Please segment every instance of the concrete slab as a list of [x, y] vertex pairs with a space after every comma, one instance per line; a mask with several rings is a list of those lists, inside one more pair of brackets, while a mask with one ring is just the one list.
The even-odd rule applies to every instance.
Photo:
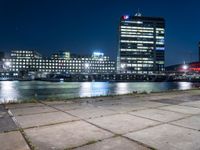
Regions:
[[113, 136], [112, 134], [108, 132], [98, 128], [88, 123], [81, 121], [74, 121], [76, 122], [65, 123], [49, 126], [42, 127], [38, 128], [26, 129], [25, 132], [28, 137], [36, 148], [37, 149], [45, 150], [56, 149], [64, 149], [76, 147], [92, 142], [99, 140], [100, 140]]
[[10, 109], [13, 108], [20, 108], [33, 107], [44, 106], [44, 104], [38, 103], [21, 103], [17, 104], [6, 104], [6, 108]]
[[0, 117], [3, 117], [6, 113], [7, 112], [5, 108], [1, 105], [0, 106]]
[[109, 115], [116, 114], [116, 112], [114, 111], [103, 108], [93, 107], [85, 107], [81, 109], [77, 109], [66, 111], [69, 112], [71, 114], [72, 114], [81, 118], [88, 119], [92, 118], [101, 117]]
[[131, 139], [141, 142], [152, 147], [156, 149], [163, 150], [199, 150], [200, 148], [200, 133], [196, 131], [189, 129], [184, 128], [166, 124], [162, 124], [164, 125], [161, 125], [146, 129], [136, 132], [128, 133], [130, 134], [124, 135]]
[[54, 105], [50, 105], [53, 107], [62, 111], [64, 111], [76, 109], [80, 109], [81, 108], [81, 104], [56, 104]]
[[94, 144], [87, 145], [76, 149], [74, 150], [149, 150], [149, 149], [145, 147], [140, 145], [135, 142], [129, 140], [121, 137], [114, 137], [116, 138], [106, 139], [100, 142], [98, 142]]
[[15, 130], [19, 129], [17, 127], [10, 116], [9, 116], [7, 112], [3, 112], [0, 117], [0, 134], [2, 132], [6, 132]]
[[4, 105], [0, 105], [0, 112], [5, 111], [5, 110], [3, 106]]
[[143, 117], [159, 121], [163, 122], [167, 122], [183, 118], [187, 116], [189, 116], [184, 114], [174, 112], [166, 111], [167, 110], [151, 109], [145, 109], [147, 110], [142, 110], [138, 111], [130, 112], [130, 114], [135, 115], [141, 117]]
[[183, 99], [181, 99], [177, 98], [179, 99], [175, 98], [167, 99], [169, 98], [165, 99], [161, 99], [163, 98], [157, 100], [153, 100], [151, 101], [157, 102], [169, 104], [173, 105], [177, 105], [182, 103], [186, 101]]
[[16, 132], [1, 133], [0, 136], [0, 149], [3, 150], [30, 150], [28, 145], [27, 144], [19, 131], [14, 131]]
[[192, 107], [200, 108], [200, 101], [195, 101], [193, 102], [188, 102], [180, 104], [180, 105]]
[[74, 103], [73, 102], [69, 100], [70, 101], [64, 101], [61, 100], [57, 101], [44, 101], [42, 102], [48, 105], [61, 105], [70, 103]]
[[154, 121], [147, 119], [145, 119], [134, 116], [127, 114], [118, 114], [116, 115], [108, 116], [99, 118], [91, 119], [87, 120], [90, 122], [105, 129], [107, 129], [117, 134], [123, 134], [127, 133], [131, 131], [134, 131], [145, 128], [158, 124], [159, 122]]
[[173, 122], [172, 123], [172, 124], [179, 125], [185, 127], [194, 129], [199, 130], [200, 130], [200, 116], [193, 116], [188, 118], [187, 118]]
[[159, 109], [171, 111], [177, 112], [185, 114], [200, 114], [200, 109], [191, 107], [183, 106], [175, 105], [170, 106], [160, 107]]
[[160, 103], [154, 102], [144, 101], [140, 101], [142, 102], [130, 103], [123, 103], [115, 105], [108, 105], [110, 106], [105, 105], [101, 106], [107, 109], [109, 109], [117, 112], [120, 113], [128, 112], [138, 110], [150, 108], [154, 108], [163, 106], [167, 106], [167, 104]]
[[26, 115], [35, 114], [48, 112], [52, 112], [57, 111], [57, 110], [50, 107], [44, 106], [41, 106], [37, 107], [33, 107], [19, 108], [16, 109], [12, 108], [10, 109], [13, 115], [16, 116]]
[[128, 104], [130, 105], [126, 104], [119, 104], [115, 105], [112, 105], [108, 106], [110, 105], [106, 106], [105, 105], [103, 106], [99, 106], [104, 109], [108, 109], [116, 112], [117, 113], [124, 113], [132, 111], [137, 110], [145, 109], [147, 107], [133, 105]]
[[65, 113], [61, 112], [53, 112], [49, 113], [44, 113], [31, 115], [21, 116], [16, 116], [16, 118], [18, 122], [21, 126], [23, 128], [36, 127], [44, 125], [48, 125], [52, 124], [65, 122], [70, 121], [78, 120], [78, 118], [76, 118]]

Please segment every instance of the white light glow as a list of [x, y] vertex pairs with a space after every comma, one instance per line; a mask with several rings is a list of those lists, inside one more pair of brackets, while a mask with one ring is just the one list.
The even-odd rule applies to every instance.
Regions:
[[90, 64], [89, 66], [89, 63], [86, 63], [85, 66], [85, 68], [89, 68]]
[[11, 65], [11, 62], [7, 62], [9, 61], [5, 62], [5, 66], [8, 67], [12, 66]]
[[121, 68], [125, 69], [123, 68], [125, 68], [125, 64], [121, 64]]
[[185, 70], [187, 70], [189, 68], [188, 65], [183, 65], [183, 67], [181, 67]]

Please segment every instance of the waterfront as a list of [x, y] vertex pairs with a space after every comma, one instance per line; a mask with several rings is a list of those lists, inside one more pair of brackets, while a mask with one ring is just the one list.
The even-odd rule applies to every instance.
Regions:
[[107, 97], [95, 98], [97, 99], [89, 98], [73, 101], [56, 101], [50, 102], [44, 101], [40, 101], [33, 103], [10, 104], [0, 105], [0, 144], [1, 150], [33, 150], [37, 149], [44, 150], [51, 150], [55, 149], [64, 150], [119, 150], [156, 150], [200, 150], [200, 144], [200, 89], [195, 90], [177, 91], [136, 95], [128, 95]]
[[0, 81], [0, 102], [7, 102], [12, 101], [40, 99], [41, 100], [47, 99], [49, 100], [56, 99], [54, 100], [82, 97], [102, 96], [111, 95], [116, 95], [132, 93], [135, 91], [140, 92], [158, 92], [171, 90], [175, 89], [176, 90], [186, 90], [200, 85], [199, 83], [181, 82], [54, 82], [32, 81], [26, 81], [22, 82], [18, 81]]

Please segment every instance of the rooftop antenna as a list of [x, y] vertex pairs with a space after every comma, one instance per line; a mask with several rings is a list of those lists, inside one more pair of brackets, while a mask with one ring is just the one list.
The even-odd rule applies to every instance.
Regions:
[[143, 15], [140, 13], [140, 9], [138, 7], [137, 13], [134, 15], [140, 17]]

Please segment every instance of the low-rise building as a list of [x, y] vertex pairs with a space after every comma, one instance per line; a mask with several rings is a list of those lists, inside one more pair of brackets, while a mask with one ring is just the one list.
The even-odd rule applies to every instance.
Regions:
[[49, 58], [43, 58], [42, 55], [35, 51], [30, 51], [19, 50], [15, 51], [12, 51], [10, 57], [11, 58], [7, 58], [3, 59], [3, 67], [5, 71], [19, 72], [22, 71], [43, 72], [59, 73], [76, 74], [102, 74], [109, 73], [107, 74], [115, 73], [115, 62], [110, 60], [108, 56], [106, 56], [102, 53], [98, 52], [94, 52], [91, 56], [84, 56], [80, 55], [70, 54], [70, 52], [59, 52], [54, 54]]

